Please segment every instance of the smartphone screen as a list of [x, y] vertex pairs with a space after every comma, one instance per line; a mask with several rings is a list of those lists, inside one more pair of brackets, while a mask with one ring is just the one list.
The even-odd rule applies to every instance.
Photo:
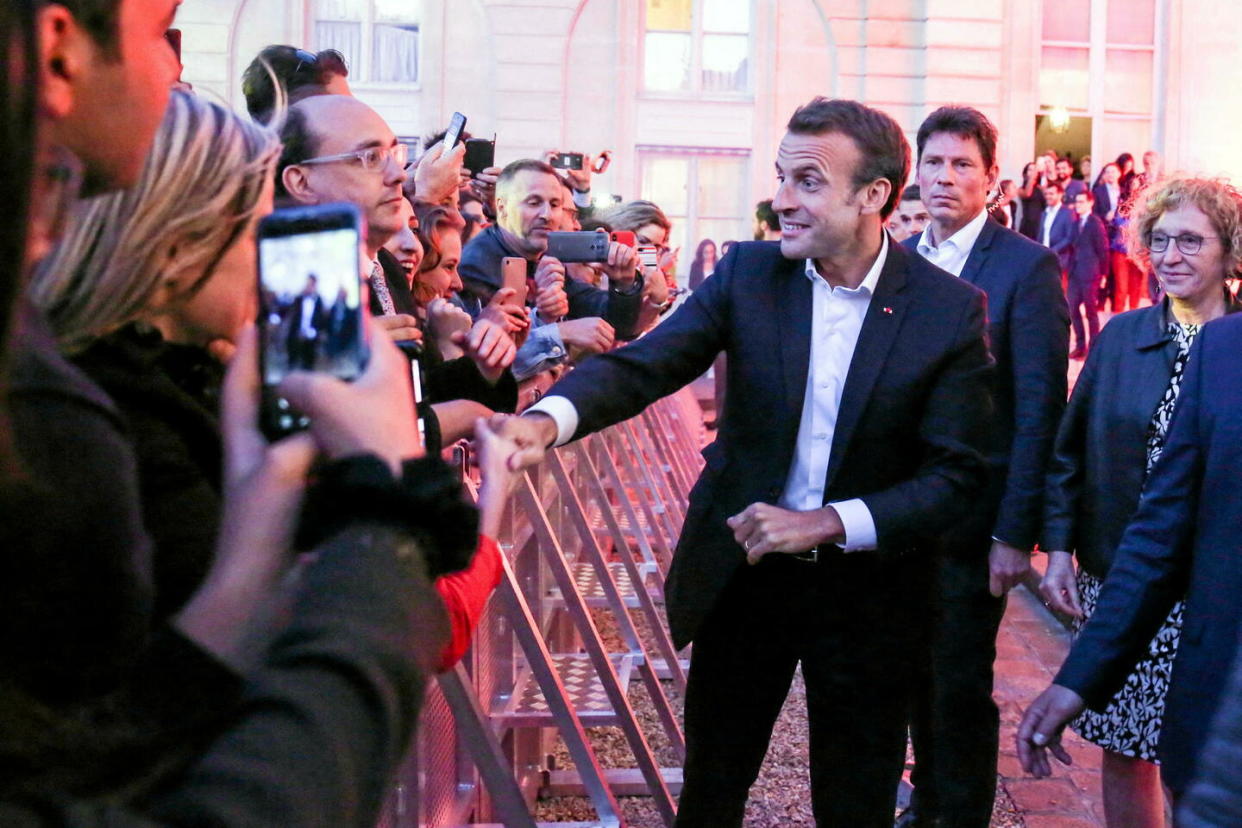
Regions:
[[275, 388], [292, 370], [319, 371], [347, 381], [355, 379], [366, 368], [367, 354], [362, 323], [358, 213], [351, 205], [329, 205], [277, 211], [260, 223], [258, 248], [260, 305], [261, 365], [263, 388], [263, 426], [270, 436], [284, 434], [307, 426], [309, 421], [275, 393]]

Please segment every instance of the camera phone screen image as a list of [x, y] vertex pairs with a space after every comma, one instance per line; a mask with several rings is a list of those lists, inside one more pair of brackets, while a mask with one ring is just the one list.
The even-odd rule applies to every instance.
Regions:
[[325, 373], [350, 381], [364, 370], [366, 357], [362, 333], [358, 233], [351, 228], [261, 238], [259, 250], [263, 322], [263, 380], [266, 385], [276, 385], [292, 370], [305, 370]]

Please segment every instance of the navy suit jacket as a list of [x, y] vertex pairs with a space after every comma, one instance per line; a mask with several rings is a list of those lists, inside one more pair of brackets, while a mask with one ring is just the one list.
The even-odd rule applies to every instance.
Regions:
[[[1038, 540], [1047, 465], [1067, 395], [1069, 318], [1057, 260], [1048, 249], [994, 222], [986, 222], [962, 269], [961, 278], [986, 293], [989, 346], [996, 365], [993, 394], [994, 406], [986, 447], [989, 470], [989, 487], [967, 521], [958, 524], [945, 539], [946, 552], [961, 554], [987, 553], [992, 536], [1021, 549], [1033, 549]], [[917, 250], [918, 236], [902, 243], [912, 252]]]
[[1149, 477], [1138, 508], [1124, 534], [1103, 587], [1097, 608], [1077, 639], [1055, 682], [1080, 694], [1093, 709], [1102, 710], [1124, 682], [1176, 601], [1186, 595], [1184, 626], [1174, 664], [1158, 749], [1163, 779], [1176, 794], [1186, 791], [1220, 699], [1237, 646], [1242, 607], [1242, 499], [1242, 372], [1242, 316], [1234, 314], [1205, 325], [1193, 345], [1162, 456]]
[[[746, 557], [724, 521], [754, 502], [778, 503], [794, 458], [810, 359], [812, 288], [803, 260], [784, 259], [776, 242], [744, 242], [733, 246], [713, 275], [668, 319], [637, 342], [587, 361], [548, 391], [569, 398], [581, 416], [576, 438], [629, 418], [704, 373], [722, 351], [728, 355], [727, 398], [717, 440], [703, 451], [707, 464], [693, 490], [665, 592], [671, 631], [678, 648], [688, 643]], [[986, 470], [981, 451], [990, 405], [988, 390], [993, 367], [985, 342], [985, 296], [978, 290], [892, 243], [864, 320], [842, 394], [826, 479], [824, 503], [861, 497], [874, 517], [880, 551], [905, 553], [920, 549], [961, 517], [985, 485]]]
[[1085, 224], [1082, 224], [1080, 218], [1075, 221], [1074, 228], [1075, 233], [1071, 248], [1070, 265], [1068, 269], [1068, 281], [1079, 284], [1090, 284], [1097, 281], [1108, 272], [1108, 247], [1107, 232], [1099, 217], [1092, 213], [1087, 216]]
[[[1067, 271], [1070, 263], [1070, 250], [1074, 236], [1074, 212], [1067, 207], [1062, 206], [1054, 218], [1050, 231], [1048, 248], [1057, 254], [1060, 270]], [[1045, 207], [1041, 214], [1037, 230], [1037, 241], [1042, 243], [1044, 218], [1049, 208]]]

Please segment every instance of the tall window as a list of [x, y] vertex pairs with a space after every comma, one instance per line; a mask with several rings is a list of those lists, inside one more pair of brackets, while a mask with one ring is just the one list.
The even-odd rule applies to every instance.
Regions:
[[750, 52], [751, 0], [646, 0], [644, 51], [644, 89], [655, 92], [742, 93], [750, 90]]
[[748, 207], [748, 178], [749, 158], [747, 150], [711, 151], [673, 148], [639, 147], [642, 173], [641, 197], [653, 201], [662, 208], [673, 224], [668, 246], [681, 249], [679, 272], [688, 274], [696, 246], [704, 239], [711, 239], [719, 247], [726, 240], [750, 240], [753, 234], [753, 223], [749, 218], [754, 206]]
[[364, 83], [413, 84], [419, 81], [419, 51], [421, 0], [314, 0], [313, 38], [315, 50], [336, 49], [347, 58], [352, 78]]
[[1151, 146], [1153, 130], [1153, 103], [1157, 42], [1156, 31], [1159, 0], [1044, 0], [1039, 91], [1041, 110], [1063, 107], [1072, 114], [1092, 117], [1093, 151], [1097, 156], [1112, 157], [1125, 150], [1137, 156]]

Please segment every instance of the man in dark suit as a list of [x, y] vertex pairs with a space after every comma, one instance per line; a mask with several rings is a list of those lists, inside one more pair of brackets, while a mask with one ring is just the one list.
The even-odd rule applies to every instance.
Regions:
[[988, 826], [994, 795], [1000, 717], [992, 695], [995, 640], [1004, 608], [1003, 595], [1029, 571], [1029, 558], [1037, 540], [1046, 466], [1067, 394], [1068, 321], [1057, 259], [1046, 249], [986, 218], [987, 197], [997, 181], [997, 130], [981, 112], [967, 107], [944, 107], [931, 114], [919, 128], [917, 176], [932, 219], [922, 236], [908, 240], [905, 246], [987, 294], [989, 342], [996, 370], [987, 455], [990, 481], [984, 496], [975, 500], [970, 514], [942, 539], [942, 552], [931, 559], [930, 599], [921, 628], [926, 633], [918, 654], [919, 680], [912, 698], [910, 719], [915, 761], [913, 806], [901, 817], [901, 825]]
[[1072, 244], [1074, 231], [1072, 211], [1061, 204], [1063, 193], [1060, 185], [1055, 182], [1049, 182], [1044, 188], [1046, 206], [1040, 219], [1038, 241], [1056, 254], [1063, 274], [1068, 270], [1070, 245]]
[[712, 278], [666, 321], [636, 343], [588, 362], [559, 382], [528, 414], [505, 421], [524, 449], [512, 463], [535, 462], [544, 449], [624, 420], [702, 374], [721, 351], [728, 355], [728, 396], [717, 441], [705, 450], [706, 467], [694, 489], [665, 592], [671, 630], [678, 647], [694, 642], [685, 709], [687, 753], [679, 826], [740, 826], [748, 790], [758, 773], [775, 722], [799, 662], [807, 685], [813, 807], [819, 825], [888, 828], [904, 755], [904, 716], [915, 615], [911, 608], [928, 542], [951, 525], [982, 490], [986, 473], [982, 453], [992, 367], [986, 346], [983, 293], [890, 243], [882, 227], [909, 173], [909, 148], [895, 120], [855, 102], [818, 98], [794, 113], [776, 159], [778, 186], [773, 205], [783, 224], [781, 243], [739, 243], [724, 257]]
[[1239, 623], [1242, 619], [1242, 556], [1238, 556], [1238, 528], [1242, 523], [1242, 502], [1233, 494], [1242, 489], [1242, 360], [1242, 316], [1232, 315], [1207, 324], [1194, 341], [1161, 458], [1149, 475], [1140, 504], [1123, 536], [1091, 619], [1083, 628], [1054, 682], [1028, 709], [1016, 734], [1023, 767], [1038, 776], [1049, 776], [1048, 748], [1062, 763], [1070, 762], [1059, 742], [1062, 728], [1086, 706], [1102, 711], [1127, 678], [1173, 604], [1185, 595], [1183, 631], [1173, 666], [1159, 742], [1162, 780], [1178, 799], [1188, 789], [1229, 676], [1228, 668], [1237, 650]]
[[[1092, 193], [1084, 191], [1076, 196], [1074, 208], [1077, 215], [1067, 277], [1067, 297], [1075, 339], [1075, 348], [1070, 354], [1071, 359], [1084, 359], [1090, 343], [1094, 341], [1099, 329], [1098, 311], [1100, 286], [1108, 271], [1108, 244], [1106, 230], [1099, 217], [1093, 213], [1094, 201]], [[1086, 316], [1090, 339], [1084, 334], [1083, 312]]]
[[290, 369], [314, 370], [320, 337], [325, 331], [327, 316], [323, 301], [318, 291], [316, 274], [307, 275], [307, 281], [302, 292], [293, 301], [289, 309], [289, 319], [286, 334], [286, 344]]

